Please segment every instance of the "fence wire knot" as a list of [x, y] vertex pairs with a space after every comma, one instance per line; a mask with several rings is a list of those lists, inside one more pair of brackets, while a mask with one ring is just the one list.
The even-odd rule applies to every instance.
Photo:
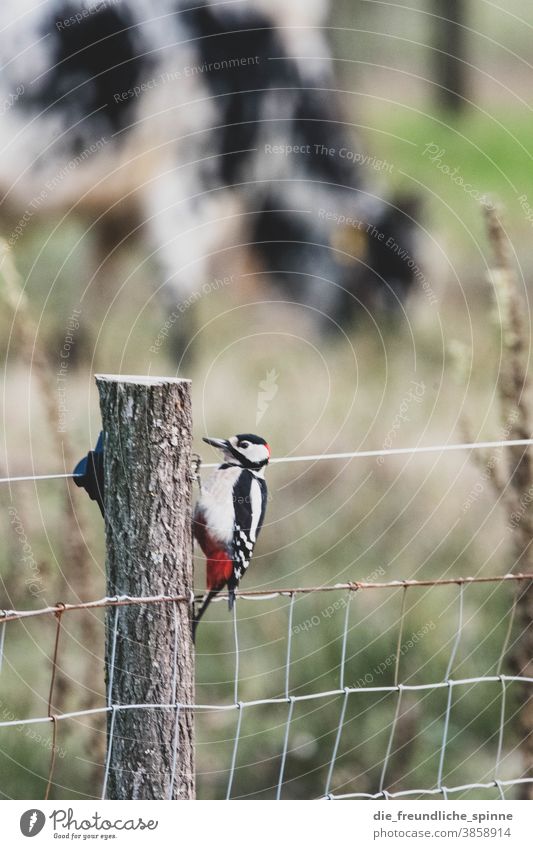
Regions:
[[54, 613], [54, 616], [59, 619], [65, 611], [67, 607], [66, 603], [59, 601], [57, 602], [56, 602], [54, 606], [56, 609]]

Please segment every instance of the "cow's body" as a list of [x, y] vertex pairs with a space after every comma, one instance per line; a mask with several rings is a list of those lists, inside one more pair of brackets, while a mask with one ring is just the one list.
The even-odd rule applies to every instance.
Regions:
[[395, 262], [393, 254], [365, 231], [370, 223], [388, 238], [400, 226], [409, 256], [412, 226], [386, 199], [374, 193], [371, 170], [356, 161], [358, 151], [339, 110], [327, 45], [320, 29], [325, 4], [316, 0], [247, 0], [195, 3], [185, 0], [94, 0], [3, 0], [0, 42], [3, 70], [1, 79], [0, 174], [4, 237], [15, 246], [33, 218], [48, 210], [90, 210], [95, 218], [114, 209], [118, 216], [135, 212], [161, 269], [161, 282], [184, 299], [201, 286], [215, 251], [237, 245], [252, 245], [261, 262], [285, 292], [334, 318], [345, 316], [353, 295], [368, 300], [371, 292], [393, 303], [404, 295], [411, 281], [406, 262]]

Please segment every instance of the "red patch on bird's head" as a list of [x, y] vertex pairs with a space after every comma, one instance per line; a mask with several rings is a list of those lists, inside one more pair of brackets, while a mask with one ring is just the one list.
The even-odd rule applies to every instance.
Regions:
[[265, 443], [265, 446], [268, 452], [268, 456], [270, 460], [271, 453], [271, 449], [268, 443]]

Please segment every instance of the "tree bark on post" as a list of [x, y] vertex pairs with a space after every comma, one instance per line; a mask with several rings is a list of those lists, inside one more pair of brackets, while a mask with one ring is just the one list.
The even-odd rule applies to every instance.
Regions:
[[[107, 590], [108, 596], [190, 596], [193, 587], [191, 512], [192, 472], [192, 425], [190, 381], [176, 379], [97, 375], [104, 436], [104, 501], [105, 505]], [[181, 601], [108, 607], [106, 637], [106, 677], [111, 706], [143, 704], [168, 705], [194, 703], [194, 658], [190, 604]], [[193, 711], [169, 707], [116, 710], [116, 706], [108, 715], [107, 785], [103, 792], [108, 799], [194, 799]]]

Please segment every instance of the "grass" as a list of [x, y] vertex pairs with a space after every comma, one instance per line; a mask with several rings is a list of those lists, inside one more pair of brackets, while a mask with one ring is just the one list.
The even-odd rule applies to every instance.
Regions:
[[[516, 200], [522, 193], [533, 199], [533, 175], [531, 167], [533, 156], [530, 127], [531, 117], [527, 109], [511, 107], [490, 112], [479, 108], [466, 112], [460, 120], [397, 103], [390, 110], [376, 110], [369, 121], [372, 133], [370, 147], [378, 149], [379, 155], [395, 166], [392, 174], [401, 186], [406, 183], [416, 191], [417, 186], [432, 199], [432, 209], [442, 215], [455, 213], [456, 225], [450, 236], [461, 238], [465, 221], [479, 229], [476, 198], [467, 194], [461, 186], [450, 178], [450, 172], [470, 185], [474, 194], [497, 194], [507, 208], [513, 228], [513, 235], [519, 241], [527, 231], [523, 213]], [[434, 145], [428, 152], [427, 145]], [[439, 165], [445, 166], [445, 170], [439, 169]]]

